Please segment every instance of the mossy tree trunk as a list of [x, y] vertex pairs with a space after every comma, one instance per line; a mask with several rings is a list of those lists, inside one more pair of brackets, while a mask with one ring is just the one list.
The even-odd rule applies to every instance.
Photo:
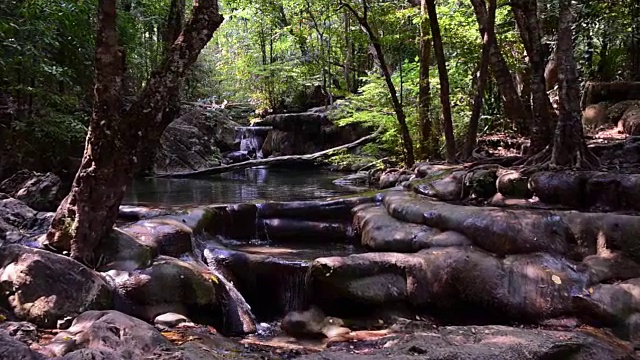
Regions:
[[191, 18], [166, 54], [160, 66], [151, 76], [132, 106], [124, 110], [121, 103], [122, 81], [124, 70], [124, 58], [118, 40], [116, 21], [116, 0], [98, 0], [98, 28], [96, 42], [94, 108], [81, 165], [74, 180], [71, 191], [60, 205], [45, 240], [46, 244], [60, 251], [70, 251], [72, 257], [89, 264], [95, 264], [94, 250], [97, 245], [111, 230], [117, 217], [119, 206], [136, 167], [139, 145], [149, 139], [155, 133], [161, 132], [168, 124], [167, 119], [161, 116], [171, 95], [175, 93], [189, 67], [194, 63], [203, 47], [207, 44], [223, 19], [218, 10], [217, 0], [200, 0], [194, 4]]

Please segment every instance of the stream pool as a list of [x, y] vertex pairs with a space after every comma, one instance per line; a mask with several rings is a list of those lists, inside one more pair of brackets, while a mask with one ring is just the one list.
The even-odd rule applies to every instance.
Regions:
[[298, 170], [274, 168], [252, 168], [218, 175], [214, 175], [209, 178], [189, 179], [149, 178], [136, 179], [128, 189], [122, 205], [135, 205], [169, 207], [174, 206], [202, 205], [249, 202], [258, 201], [289, 201], [312, 200], [357, 193], [355, 189], [338, 186], [331, 182], [345, 174], [327, 171], [303, 169]]

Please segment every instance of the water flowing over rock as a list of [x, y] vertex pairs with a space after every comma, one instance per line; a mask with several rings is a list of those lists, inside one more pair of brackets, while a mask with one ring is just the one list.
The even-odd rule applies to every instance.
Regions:
[[265, 157], [273, 156], [298, 155], [314, 153], [356, 141], [370, 133], [371, 131], [360, 126], [356, 125], [336, 126], [326, 113], [311, 112], [269, 115], [255, 125], [272, 127], [265, 140], [261, 151]]
[[263, 158], [262, 147], [268, 134], [272, 127], [250, 126], [252, 127], [239, 127], [236, 129], [238, 132], [238, 136], [240, 140], [240, 151], [246, 152], [250, 158], [260, 159]]
[[160, 146], [157, 152], [154, 169], [159, 173], [168, 173], [203, 169], [219, 165], [221, 160], [221, 152], [238, 151], [241, 143], [236, 139], [236, 128], [241, 126], [223, 112], [214, 110], [208, 111], [201, 108], [195, 108], [171, 123], [164, 132], [160, 140]]

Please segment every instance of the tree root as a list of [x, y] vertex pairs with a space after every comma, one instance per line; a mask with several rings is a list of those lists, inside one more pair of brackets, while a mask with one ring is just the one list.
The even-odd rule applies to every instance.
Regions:
[[553, 148], [550, 144], [542, 151], [530, 157], [524, 162], [516, 165], [521, 165], [521, 173], [526, 176], [528, 176], [536, 172], [548, 170], [557, 170], [565, 168], [584, 170], [589, 170], [598, 169], [600, 166], [600, 162], [597, 156], [590, 151], [586, 146], [581, 146], [580, 149], [575, 152], [571, 158], [570, 164], [558, 165], [553, 157]]

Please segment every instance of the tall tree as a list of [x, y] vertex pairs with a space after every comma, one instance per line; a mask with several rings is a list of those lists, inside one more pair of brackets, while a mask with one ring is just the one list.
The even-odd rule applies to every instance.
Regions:
[[573, 53], [573, 33], [572, 29], [573, 19], [571, 8], [571, 0], [559, 0], [559, 6], [560, 14], [559, 18], [558, 39], [556, 55], [559, 68], [558, 74], [559, 80], [559, 118], [555, 132], [551, 161], [551, 166], [566, 166], [588, 168], [596, 164], [597, 160], [588, 149], [584, 139], [581, 119], [579, 83], [577, 73], [577, 69]]
[[409, 167], [413, 166], [415, 160], [413, 148], [413, 143], [406, 121], [406, 116], [401, 103], [398, 98], [396, 89], [392, 79], [391, 74], [384, 55], [380, 38], [378, 31], [371, 26], [368, 19], [369, 7], [367, 0], [362, 0], [363, 6], [362, 16], [353, 6], [343, 0], [339, 1], [340, 6], [349, 10], [368, 36], [372, 45], [382, 73], [388, 88], [396, 117], [398, 122], [403, 143], [405, 165]]
[[438, 68], [440, 83], [440, 97], [442, 106], [446, 151], [446, 157], [447, 161], [454, 161], [456, 157], [456, 149], [453, 128], [452, 116], [450, 98], [450, 90], [449, 79], [446, 65], [446, 61], [439, 24], [437, 16], [436, 6], [434, 0], [426, 0], [426, 4], [432, 36], [435, 56]]
[[430, 86], [430, 75], [431, 43], [429, 25], [429, 20], [427, 15], [426, 4], [427, 0], [421, 0], [420, 38], [419, 41], [419, 81], [418, 120], [420, 128], [420, 149], [422, 157], [427, 158], [436, 154], [435, 142], [432, 135], [432, 123], [430, 117], [430, 105], [431, 101]]
[[[505, 115], [516, 127], [519, 132], [525, 134], [530, 126], [531, 110], [528, 102], [523, 102], [521, 97], [518, 96], [518, 92], [508, 65], [499, 45], [495, 31], [495, 27], [487, 30], [488, 39], [490, 43], [489, 58], [492, 73], [498, 87], [502, 101]], [[471, 0], [472, 5], [480, 28], [487, 23], [488, 14], [485, 0]], [[484, 40], [485, 34], [481, 30], [481, 35]]]
[[476, 144], [477, 138], [478, 124], [482, 108], [485, 90], [488, 76], [489, 60], [492, 42], [496, 39], [489, 34], [494, 32], [496, 8], [496, 0], [489, 0], [489, 4], [488, 15], [485, 19], [485, 23], [480, 25], [480, 29], [483, 39], [483, 43], [480, 62], [477, 89], [474, 101], [466, 139], [463, 153], [463, 157], [467, 158], [471, 157], [474, 148]]
[[[164, 49], [165, 54], [169, 52], [173, 44], [177, 39], [181, 32], [183, 27], [185, 11], [185, 0], [171, 0], [169, 11], [165, 26], [163, 33]], [[153, 174], [156, 154], [164, 128], [155, 128], [149, 135], [148, 140], [140, 144], [139, 155], [139, 170], [141, 174], [148, 175]], [[163, 122], [170, 123], [180, 115], [180, 92], [183, 84], [179, 84], [168, 97], [168, 102], [162, 114]]]
[[71, 191], [60, 205], [46, 237], [46, 244], [60, 250], [70, 250], [72, 257], [90, 264], [94, 263], [94, 248], [110, 232], [117, 217], [118, 209], [127, 186], [132, 179], [133, 170], [136, 164], [139, 144], [148, 140], [152, 133], [168, 126], [167, 120], [161, 115], [170, 96], [179, 85], [189, 67], [194, 63], [202, 49], [208, 42], [223, 20], [218, 10], [217, 0], [200, 0], [194, 3], [191, 17], [181, 33], [166, 54], [158, 70], [153, 72], [141, 93], [129, 108], [123, 109], [121, 102], [122, 81], [124, 70], [124, 60], [118, 41], [118, 33], [116, 23], [116, 0], [98, 0], [98, 25], [95, 58], [95, 83], [93, 115], [91, 119], [82, 162], [72, 185]]
[[530, 153], [535, 154], [543, 150], [550, 144], [552, 135], [551, 131], [553, 123], [555, 125], [555, 115], [549, 98], [546, 91], [545, 68], [544, 52], [540, 35], [539, 24], [537, 13], [537, 0], [514, 0], [512, 3], [512, 9], [524, 47], [527, 53], [529, 63], [531, 78], [532, 103], [531, 140]]

